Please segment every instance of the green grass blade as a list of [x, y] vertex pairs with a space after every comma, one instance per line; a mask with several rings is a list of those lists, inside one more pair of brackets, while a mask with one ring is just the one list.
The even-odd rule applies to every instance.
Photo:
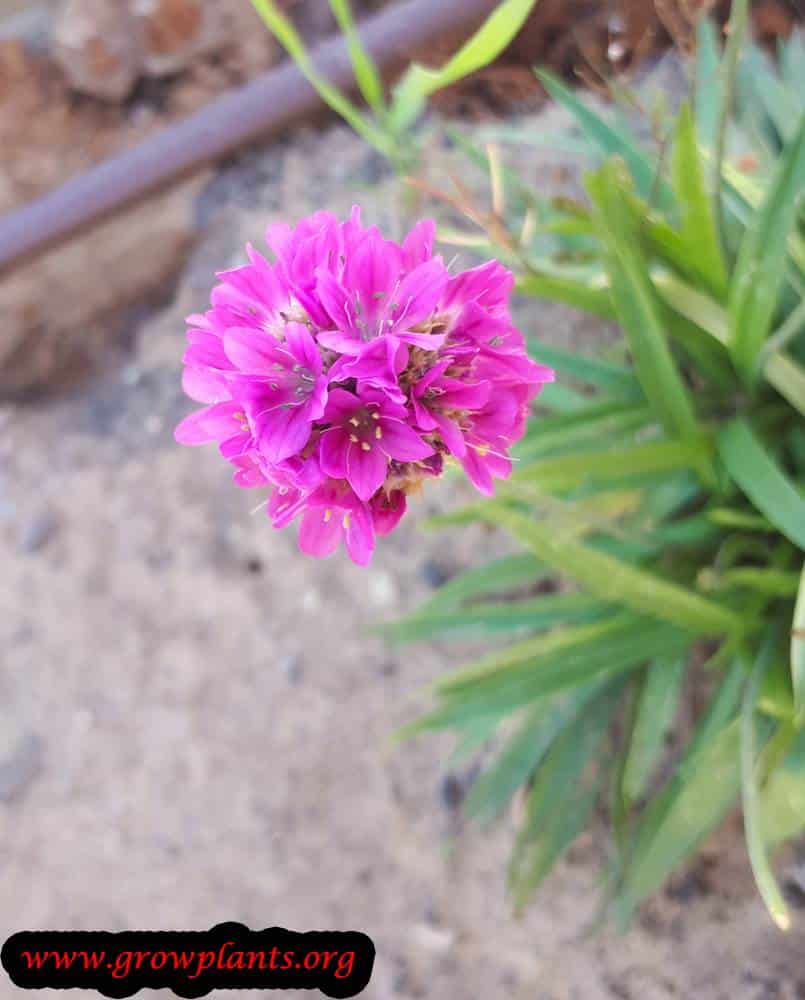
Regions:
[[794, 709], [796, 718], [799, 724], [805, 722], [805, 562], [802, 570], [791, 630], [790, 654], [791, 658], [791, 673], [794, 696]]
[[660, 208], [666, 211], [672, 209], [674, 204], [673, 190], [665, 179], [657, 176], [655, 164], [638, 147], [630, 135], [608, 123], [600, 116], [588, 108], [560, 79], [549, 72], [537, 70], [537, 76], [552, 98], [571, 112], [588, 138], [607, 156], [616, 155], [622, 158], [634, 178], [637, 189], [643, 198], [647, 198], [655, 193]]
[[258, 14], [269, 29], [295, 62], [308, 81], [316, 90], [327, 105], [344, 119], [356, 133], [386, 156], [393, 155], [393, 145], [386, 134], [366, 119], [352, 102], [326, 79], [315, 67], [301, 38], [290, 20], [281, 11], [273, 0], [251, 0]]
[[531, 553], [521, 553], [499, 559], [482, 566], [466, 570], [444, 583], [433, 596], [417, 608], [416, 615], [426, 615], [457, 609], [467, 600], [512, 591], [524, 586], [536, 583], [546, 578], [550, 573]]
[[713, 460], [712, 444], [706, 437], [686, 440], [658, 440], [540, 459], [518, 470], [498, 488], [500, 496], [510, 493], [523, 483], [535, 483], [543, 493], [562, 492], [584, 486], [598, 486], [610, 483], [618, 483], [628, 476], [630, 480], [686, 469], [694, 470]]
[[562, 623], [590, 621], [601, 615], [604, 607], [599, 601], [580, 594], [563, 594], [520, 601], [474, 604], [462, 609], [425, 614], [418, 613], [402, 621], [385, 626], [382, 631], [388, 640], [399, 644], [438, 638], [449, 635], [468, 637], [493, 635], [526, 629], [533, 631]]
[[739, 792], [740, 778], [739, 758], [740, 738], [739, 723], [733, 719], [741, 697], [745, 676], [743, 665], [736, 661], [723, 681], [706, 714], [699, 723], [684, 758], [663, 790], [652, 800], [642, 818], [614, 903], [615, 912], [622, 926], [628, 925], [636, 907], [662, 884], [668, 876], [695, 848], [700, 841], [723, 819]]
[[787, 930], [790, 926], [790, 916], [771, 869], [767, 855], [758, 783], [756, 737], [756, 706], [763, 677], [769, 665], [771, 644], [767, 644], [766, 648], [761, 651], [744, 694], [741, 716], [741, 782], [745, 835], [750, 861], [757, 886], [771, 917], [781, 930]]
[[711, 635], [729, 634], [739, 636], [748, 624], [728, 608], [650, 573], [618, 560], [581, 543], [559, 537], [551, 526], [536, 522], [499, 504], [489, 504], [486, 516], [491, 523], [504, 527], [531, 550], [537, 558], [573, 578], [584, 588], [602, 600], [623, 605], [638, 613], [669, 622], [694, 634]]
[[727, 291], [727, 273], [716, 225], [711, 199], [707, 191], [699, 155], [694, 119], [689, 105], [685, 102], [679, 112], [672, 160], [674, 183], [682, 219], [680, 237], [689, 260], [696, 262], [696, 267], [711, 293], [720, 299]]
[[622, 792], [627, 804], [639, 800], [645, 793], [649, 780], [664, 749], [666, 735], [675, 715], [685, 667], [684, 661], [661, 658], [647, 668], [638, 698], [633, 726], [622, 776]]
[[471, 38], [439, 69], [432, 69], [416, 64], [411, 66], [394, 89], [390, 118], [393, 128], [398, 132], [408, 127], [420, 113], [428, 96], [443, 88], [488, 65], [503, 51], [514, 38], [538, 0], [503, 0]]
[[587, 766], [594, 761], [600, 766], [600, 747], [617, 708], [622, 685], [616, 684], [611, 686], [585, 707], [585, 712], [558, 737], [537, 774], [526, 803], [526, 814], [516, 840], [509, 871], [508, 881], [516, 912], [520, 911], [554, 864], [584, 827], [596, 799], [595, 784]]
[[587, 186], [594, 204], [594, 216], [604, 250], [606, 267], [610, 277], [613, 298], [632, 353], [636, 374], [649, 400], [669, 433], [685, 437], [695, 434], [697, 425], [692, 402], [669, 349], [662, 318], [662, 308], [651, 282], [646, 262], [640, 252], [636, 228], [631, 219], [626, 215], [621, 194], [623, 181], [616, 164], [608, 163], [600, 171], [587, 177]]
[[697, 31], [695, 75], [695, 107], [697, 128], [703, 144], [711, 150], [715, 149], [722, 96], [721, 79], [719, 69], [721, 56], [714, 25], [709, 18], [701, 18]]
[[526, 713], [514, 735], [494, 762], [474, 784], [465, 804], [465, 811], [472, 818], [487, 823], [499, 816], [519, 787], [526, 782], [560, 732], [572, 723], [600, 685], [594, 684], [536, 703]]
[[528, 338], [528, 353], [534, 360], [552, 367], [575, 379], [600, 389], [607, 390], [620, 395], [642, 397], [642, 392], [636, 379], [628, 368], [576, 352], [566, 351], [533, 338]]
[[805, 498], [768, 453], [745, 420], [740, 418], [731, 422], [719, 435], [718, 444], [720, 454], [730, 476], [764, 516], [794, 544], [805, 550]]
[[341, 31], [346, 40], [357, 83], [362, 94], [368, 105], [379, 115], [384, 114], [385, 108], [383, 84], [378, 70], [371, 57], [362, 44], [355, 27], [349, 0], [329, 0], [331, 8]]
[[616, 314], [607, 285], [603, 282], [597, 282], [591, 278], [585, 280], [564, 274], [541, 271], [536, 268], [517, 278], [516, 290], [522, 294], [568, 305], [581, 311], [607, 319], [614, 319]]
[[748, 379], [755, 379], [760, 373], [762, 348], [772, 326], [784, 280], [788, 240], [796, 219], [796, 206], [805, 185], [805, 114], [803, 114], [795, 136], [782, 155], [774, 180], [761, 207], [743, 238], [731, 285], [729, 303], [730, 334], [729, 347], [738, 370]]

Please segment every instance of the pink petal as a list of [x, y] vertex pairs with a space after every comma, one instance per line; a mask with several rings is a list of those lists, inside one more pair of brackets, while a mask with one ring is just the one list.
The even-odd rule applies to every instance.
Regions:
[[417, 461], [425, 458], [433, 454], [434, 449], [421, 438], [411, 427], [399, 420], [391, 418], [383, 418], [380, 422], [382, 436], [379, 440], [379, 445], [388, 456], [399, 461]]
[[365, 451], [361, 445], [350, 442], [350, 446], [347, 452], [347, 480], [359, 499], [367, 501], [372, 497], [384, 482], [388, 467], [388, 458], [378, 446]]
[[273, 464], [280, 462], [300, 452], [309, 439], [312, 429], [312, 423], [304, 406], [273, 410], [271, 416], [262, 428], [259, 441], [259, 449], [267, 461]]
[[307, 509], [301, 519], [299, 534], [299, 546], [302, 552], [320, 558], [324, 558], [330, 555], [337, 549], [343, 535], [343, 512], [337, 509], [317, 507]]
[[372, 519], [366, 506], [362, 504], [345, 515], [342, 522], [344, 524], [346, 548], [350, 557], [357, 565], [364, 566], [370, 562], [374, 547], [374, 532]]

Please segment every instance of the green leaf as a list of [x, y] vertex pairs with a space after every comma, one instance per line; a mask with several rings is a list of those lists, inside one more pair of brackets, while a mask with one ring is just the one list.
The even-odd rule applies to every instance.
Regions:
[[791, 642], [790, 646], [791, 662], [791, 674], [793, 687], [795, 715], [799, 724], [805, 722], [805, 564], [803, 564], [799, 588], [791, 629]]
[[678, 113], [676, 134], [673, 155], [673, 172], [675, 188], [680, 208], [682, 221], [680, 237], [689, 260], [695, 261], [697, 269], [712, 293], [720, 299], [727, 290], [727, 274], [710, 197], [705, 186], [704, 175], [700, 161], [694, 121], [689, 105], [685, 102]]
[[411, 65], [394, 90], [391, 111], [391, 122], [394, 129], [400, 131], [408, 127], [420, 113], [428, 96], [443, 88], [488, 65], [505, 49], [518, 32], [538, 0], [503, 0], [473, 36], [439, 69], [430, 69], [417, 64]]
[[614, 319], [616, 314], [605, 278], [602, 274], [603, 281], [594, 277], [584, 278], [577, 277], [555, 270], [533, 268], [517, 278], [516, 289], [521, 294], [566, 304], [579, 310], [606, 319]]
[[773, 324], [784, 279], [788, 237], [794, 227], [797, 203], [805, 186], [805, 115], [803, 115], [795, 136], [782, 155], [772, 184], [760, 209], [756, 214], [742, 241], [731, 284], [729, 303], [730, 334], [729, 346], [737, 367], [746, 379], [755, 379], [760, 373], [761, 350]]
[[501, 813], [520, 785], [526, 782], [560, 732], [575, 720], [593, 695], [600, 690], [600, 685], [593, 684], [536, 703], [528, 709], [514, 735], [492, 765], [476, 780], [465, 804], [465, 810], [469, 816], [483, 822], [490, 822]]
[[610, 363], [578, 352], [570, 352], [528, 337], [528, 351], [530, 356], [539, 363], [546, 364], [580, 381], [600, 389], [611, 391], [615, 394], [642, 397], [642, 391], [638, 382], [628, 368]]
[[642, 153], [633, 138], [624, 131], [611, 125], [590, 109], [552, 73], [544, 70], [537, 72], [537, 76], [552, 98], [571, 112], [589, 139], [607, 156], [616, 155], [623, 159], [632, 175], [641, 197], [648, 198], [655, 192], [660, 209], [664, 211], [672, 210], [674, 203], [673, 189], [664, 178], [658, 177], [655, 163]]
[[356, 30], [350, 6], [349, 0], [329, 0], [332, 11], [346, 40], [357, 83], [362, 94], [367, 103], [377, 114], [384, 113], [384, 94], [382, 81], [379, 73], [371, 57], [362, 44]]
[[720, 69], [720, 53], [714, 25], [709, 18], [700, 18], [697, 33], [695, 80], [695, 106], [698, 131], [705, 146], [711, 149], [715, 148], [722, 96]]
[[738, 794], [740, 782], [739, 752], [740, 748], [740, 728], [737, 720], [731, 721], [739, 701], [745, 673], [741, 663], [735, 663], [723, 682], [706, 715], [700, 722], [684, 757], [666, 786], [649, 804], [638, 829], [633, 849], [624, 870], [614, 905], [620, 924], [628, 925], [636, 907], [662, 884], [668, 876], [697, 846], [710, 831], [721, 822]]
[[534, 462], [516, 472], [499, 486], [499, 494], [504, 495], [515, 491], [520, 483], [535, 483], [543, 493], [561, 492], [585, 486], [596, 486], [681, 470], [700, 468], [703, 463], [711, 463], [713, 454], [711, 442], [705, 438], [683, 440], [658, 440], [546, 458]]
[[720, 454], [730, 476], [765, 517], [794, 544], [805, 550], [805, 499], [769, 454], [744, 419], [739, 418], [731, 422], [719, 435], [718, 444]]
[[417, 609], [416, 615], [426, 615], [459, 608], [468, 599], [503, 593], [544, 580], [551, 573], [529, 553], [521, 553], [499, 559], [482, 566], [465, 570], [442, 585], [434, 595]]
[[615, 163], [607, 163], [598, 173], [587, 176], [587, 186], [594, 204], [594, 217], [604, 250], [605, 260], [612, 287], [612, 295], [632, 353], [635, 369], [646, 395], [670, 435], [690, 436], [696, 432], [696, 419], [692, 403], [669, 349], [662, 320], [662, 310], [651, 282], [645, 260], [640, 252], [636, 229], [624, 209], [621, 175]]
[[342, 117], [356, 133], [386, 156], [393, 156], [393, 145], [388, 136], [365, 118], [355, 105], [351, 102], [316, 69], [301, 38], [291, 22], [282, 12], [273, 0], [250, 0], [257, 12], [268, 28], [292, 58], [306, 78], [329, 107]]
[[584, 827], [596, 799], [595, 783], [588, 771], [588, 764], [601, 761], [600, 747], [618, 705], [622, 685], [614, 684], [585, 708], [583, 714], [558, 737], [537, 774], [526, 803], [525, 817], [516, 840], [509, 871], [509, 887], [513, 894], [515, 910], [519, 912], [553, 865]]
[[790, 928], [790, 916], [769, 864], [766, 848], [757, 775], [756, 724], [755, 710], [763, 677], [769, 665], [774, 643], [769, 642], [762, 649], [752, 673], [744, 695], [741, 717], [741, 780], [745, 835], [751, 865], [759, 891], [773, 920], [782, 931]]
[[574, 578], [581, 586], [602, 600], [619, 603], [639, 613], [670, 622], [695, 634], [710, 635], [729, 634], [735, 636], [742, 634], [748, 623], [729, 609], [696, 593], [616, 559], [581, 543], [559, 537], [551, 526], [536, 522], [499, 504], [490, 504], [487, 509], [488, 520], [507, 529], [531, 550], [537, 558]]
[[800, 834], [805, 826], [805, 729], [800, 729], [786, 757], [780, 766], [776, 768], [761, 791], [759, 809], [763, 817], [763, 832], [766, 843], [771, 846]]
[[534, 631], [564, 622], [590, 621], [601, 615], [605, 606], [600, 602], [585, 595], [573, 594], [563, 594], [554, 596], [545, 596], [529, 600], [476, 604], [458, 610], [452, 609], [426, 614], [419, 612], [401, 621], [383, 627], [385, 637], [394, 642], [401, 643], [437, 638], [447, 634], [467, 636], [478, 635], [491, 635], [526, 629]]
[[661, 655], [676, 653], [680, 655], [690, 643], [690, 636], [666, 624], [622, 614], [591, 625], [571, 626], [518, 643], [490, 655], [435, 685], [443, 704], [431, 713], [413, 723], [405, 731], [408, 735], [432, 729], [439, 729], [466, 723], [469, 719], [487, 716], [500, 717], [539, 699], [627, 672]]
[[672, 723], [677, 707], [681, 683], [684, 676], [685, 665], [684, 661], [661, 658], [647, 668], [638, 698], [632, 731], [622, 777], [622, 790], [626, 802], [635, 802], [644, 795], [651, 775], [664, 749], [666, 734]]
[[534, 429], [512, 450], [513, 458], [519, 463], [529, 462], [540, 456], [577, 449], [594, 441], [609, 441], [615, 443], [625, 437], [633, 437], [635, 432], [650, 428], [655, 423], [652, 411], [646, 406], [626, 405], [618, 402], [588, 406], [578, 409], [555, 420], [549, 428], [545, 426], [551, 418], [536, 421]]

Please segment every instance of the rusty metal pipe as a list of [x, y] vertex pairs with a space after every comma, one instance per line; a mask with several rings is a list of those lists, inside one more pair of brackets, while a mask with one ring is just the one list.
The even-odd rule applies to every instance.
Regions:
[[[320, 98], [290, 59], [234, 92], [225, 94], [192, 115], [142, 142], [137, 147], [104, 161], [29, 204], [0, 217], [0, 273], [27, 258], [61, 242], [109, 214], [196, 169], [217, 160], [251, 142], [268, 137], [321, 106]], [[386, 78], [406, 64], [411, 51], [457, 33], [478, 22], [495, 7], [495, 0], [408, 0], [368, 19], [361, 29], [361, 38]], [[346, 45], [341, 37], [333, 37], [317, 47], [312, 56], [319, 72], [340, 88], [353, 88], [354, 80]]]

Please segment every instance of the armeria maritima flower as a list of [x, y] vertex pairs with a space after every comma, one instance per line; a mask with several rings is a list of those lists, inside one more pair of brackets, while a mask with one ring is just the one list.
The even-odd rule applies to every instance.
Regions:
[[384, 239], [376, 227], [363, 228], [358, 207], [344, 224], [327, 212], [315, 213], [295, 227], [271, 225], [266, 236], [277, 260], [272, 264], [249, 245], [249, 264], [220, 274], [207, 313], [190, 317], [183, 383], [188, 396], [207, 405], [180, 422], [175, 439], [184, 444], [218, 443], [222, 455], [235, 466], [238, 486], [269, 488], [268, 513], [278, 529], [300, 516], [300, 548], [311, 555], [327, 556], [343, 541], [356, 564], [369, 562], [377, 535], [389, 534], [405, 512], [407, 495], [419, 488], [424, 478], [440, 476], [445, 458], [458, 460], [479, 492], [492, 494], [494, 478], [505, 478], [512, 469], [507, 449], [523, 435], [530, 401], [554, 373], [528, 360], [522, 335], [513, 325], [507, 308], [513, 275], [496, 261], [453, 275], [433, 251], [434, 223], [420, 221], [400, 244]]

